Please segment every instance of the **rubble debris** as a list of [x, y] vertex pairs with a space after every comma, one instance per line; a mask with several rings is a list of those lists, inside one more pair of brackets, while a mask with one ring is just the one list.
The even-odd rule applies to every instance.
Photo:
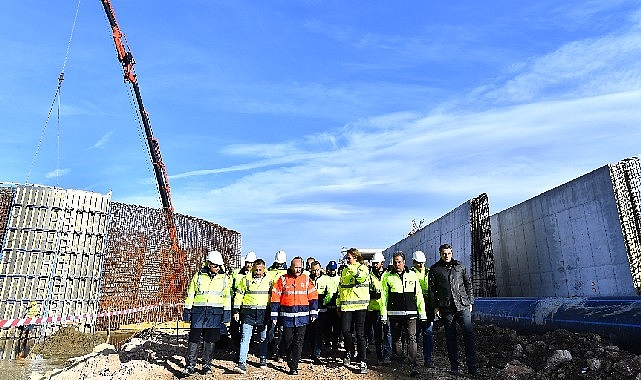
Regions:
[[[486, 379], [513, 380], [534, 379], [586, 379], [590, 380], [613, 379], [641, 379], [641, 355], [636, 355], [621, 349], [595, 334], [581, 334], [560, 330], [541, 335], [519, 335], [513, 330], [489, 326], [476, 325], [475, 331], [481, 375], [475, 378]], [[72, 380], [87, 378], [107, 380], [124, 378], [136, 380], [147, 379], [162, 380], [188, 377], [183, 373], [186, 335], [172, 335], [149, 329], [135, 334], [126, 341], [118, 352], [114, 353], [113, 348], [103, 345], [96, 348], [94, 354], [86, 355], [92, 351], [83, 352], [83, 358], [73, 360], [63, 369], [39, 376], [32, 376], [32, 380], [41, 379]], [[313, 380], [380, 380], [384, 379], [405, 380], [411, 379], [407, 366], [371, 366], [368, 375], [359, 374], [356, 367], [346, 367], [338, 362], [329, 361], [323, 365], [317, 365], [308, 357], [301, 361], [300, 369], [301, 378]], [[449, 380], [470, 378], [464, 373], [457, 377], [448, 373], [449, 367], [445, 345], [445, 336], [442, 327], [435, 330], [434, 369], [420, 366], [418, 378]], [[269, 361], [267, 370], [258, 368], [258, 359], [250, 354], [248, 362], [248, 374], [241, 379], [264, 380], [290, 380], [286, 363]], [[233, 374], [233, 354], [230, 350], [218, 349], [215, 354], [212, 373], [205, 375], [195, 373], [188, 379], [222, 379]], [[78, 339], [72, 334], [66, 334], [72, 339]], [[519, 345], [523, 350], [516, 349]]]

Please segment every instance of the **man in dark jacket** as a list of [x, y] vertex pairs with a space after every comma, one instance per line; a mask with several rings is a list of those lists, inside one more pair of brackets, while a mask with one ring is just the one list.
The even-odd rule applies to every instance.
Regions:
[[457, 328], [456, 324], [460, 325], [463, 331], [467, 369], [469, 374], [478, 376], [479, 372], [477, 365], [475, 350], [475, 343], [472, 328], [471, 313], [474, 300], [471, 281], [466, 267], [458, 261], [453, 259], [452, 247], [448, 244], [444, 244], [439, 247], [440, 260], [431, 267], [428, 275], [429, 289], [434, 305], [434, 314], [442, 319], [445, 327], [448, 355], [452, 373], [458, 374]]

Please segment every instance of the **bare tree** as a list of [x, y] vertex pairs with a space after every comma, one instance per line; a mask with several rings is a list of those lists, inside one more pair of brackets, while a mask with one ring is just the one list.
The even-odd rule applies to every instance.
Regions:
[[412, 226], [410, 231], [407, 235], [407, 237], [411, 236], [417, 232], [425, 226], [424, 224], [425, 220], [423, 219], [421, 219], [417, 224], [416, 219], [412, 219]]

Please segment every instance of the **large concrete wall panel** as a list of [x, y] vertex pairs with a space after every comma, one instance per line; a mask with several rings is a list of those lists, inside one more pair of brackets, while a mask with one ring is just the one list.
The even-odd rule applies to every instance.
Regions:
[[511, 297], [518, 296], [560, 297], [583, 296], [625, 296], [637, 294], [632, 280], [630, 263], [626, 249], [609, 166], [605, 166], [497, 214], [491, 216], [492, 239], [499, 295]]
[[438, 249], [443, 244], [448, 243], [453, 247], [454, 258], [460, 261], [470, 270], [475, 294], [485, 296], [496, 296], [496, 284], [494, 276], [494, 262], [490, 235], [491, 231], [489, 224], [489, 202], [485, 193], [478, 197], [468, 201], [411, 235], [382, 251], [388, 260], [397, 250], [405, 253], [407, 264], [411, 266], [411, 256], [414, 251], [420, 250], [425, 253], [428, 267], [440, 259]]
[[442, 244], [448, 243], [452, 246], [455, 253], [455, 259], [462, 261], [469, 269], [471, 252], [470, 241], [470, 202], [468, 201], [411, 235], [407, 237], [388, 248], [383, 251], [385, 257], [388, 261], [396, 251], [401, 251], [405, 253], [409, 265], [411, 265], [411, 256], [414, 251], [420, 250], [425, 253], [428, 267], [439, 260], [438, 247]]

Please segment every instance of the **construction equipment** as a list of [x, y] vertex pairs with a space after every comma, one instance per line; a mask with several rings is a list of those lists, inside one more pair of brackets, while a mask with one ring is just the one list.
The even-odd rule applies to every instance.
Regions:
[[[162, 204], [171, 245], [169, 261], [170, 268], [164, 267], [175, 274], [183, 272], [184, 253], [179, 247], [177, 232], [174, 216], [174, 208], [172, 204], [169, 181], [167, 171], [161, 156], [158, 140], [154, 137], [149, 118], [144, 106], [137, 77], [134, 68], [135, 61], [131, 52], [126, 46], [124, 35], [117, 22], [110, 0], [101, 0], [111, 28], [118, 59], [122, 66], [125, 82], [130, 84], [137, 107], [138, 112], [145, 134]], [[182, 293], [184, 289], [184, 279], [174, 279], [166, 281], [168, 293]]]

